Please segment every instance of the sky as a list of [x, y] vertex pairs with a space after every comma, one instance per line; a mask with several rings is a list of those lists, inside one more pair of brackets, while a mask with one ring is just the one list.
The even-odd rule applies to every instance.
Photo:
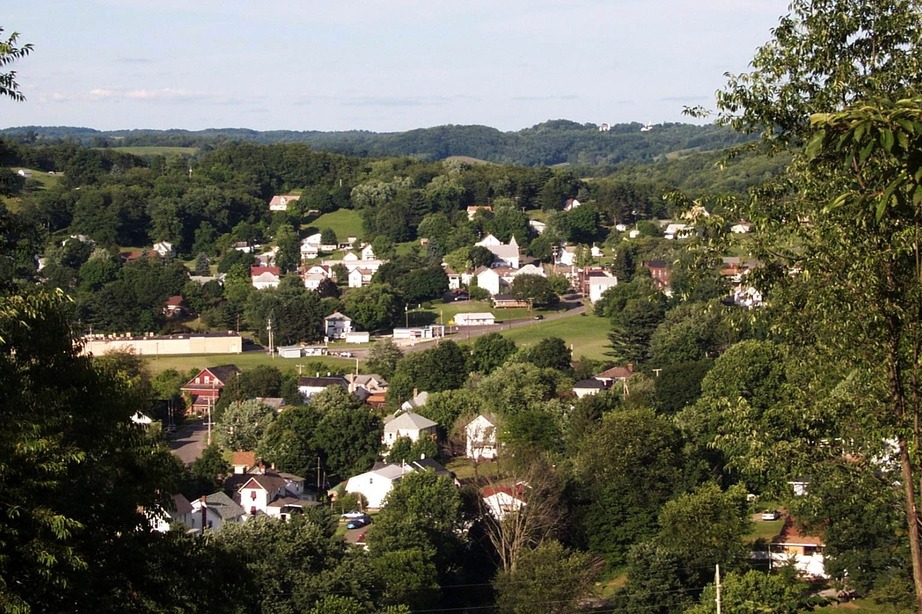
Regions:
[[363, 130], [391, 132], [449, 124], [478, 124], [513, 132], [553, 118], [585, 123], [692, 122], [681, 111], [688, 105], [714, 109], [714, 93], [726, 83], [725, 73], [745, 73], [757, 47], [766, 42], [790, 0], [425, 0], [272, 0], [30, 0], [5, 6], [1, 23], [4, 38], [14, 31], [35, 47], [31, 55], [3, 68], [15, 70], [26, 103], [0, 99], [0, 128], [29, 125], [90, 127], [98, 130], [244, 128], [259, 130]]

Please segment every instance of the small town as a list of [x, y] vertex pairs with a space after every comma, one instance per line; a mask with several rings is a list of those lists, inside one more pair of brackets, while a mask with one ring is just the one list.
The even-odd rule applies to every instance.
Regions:
[[[0, 32], [0, 383], [7, 426], [0, 439], [0, 612], [221, 612], [279, 614], [531, 614], [922, 613], [922, 94], [922, 1], [815, 0], [731, 6], [713, 0], [642, 19], [621, 3], [482, 7], [303, 7], [285, 0], [268, 13], [241, 6], [162, 6], [92, 0], [85, 10], [40, 1], [11, 11]], [[568, 45], [548, 41], [575, 32]]]

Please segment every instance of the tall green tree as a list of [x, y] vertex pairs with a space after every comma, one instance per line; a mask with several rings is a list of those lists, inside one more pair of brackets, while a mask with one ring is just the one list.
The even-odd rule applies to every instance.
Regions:
[[131, 379], [111, 365], [94, 366], [89, 357], [80, 356], [68, 303], [62, 294], [35, 293], [0, 298], [0, 387], [5, 428], [0, 436], [0, 481], [4, 494], [0, 512], [0, 609], [8, 611], [53, 611], [112, 608], [129, 610], [141, 599], [166, 599], [166, 595], [149, 594], [145, 573], [132, 553], [148, 541], [149, 525], [143, 509], [154, 513], [167, 508], [167, 493], [171, 492], [175, 466], [166, 447], [131, 422], [131, 416], [140, 409]]

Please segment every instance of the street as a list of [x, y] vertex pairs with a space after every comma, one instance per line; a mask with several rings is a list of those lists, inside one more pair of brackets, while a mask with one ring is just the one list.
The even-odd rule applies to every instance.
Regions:
[[207, 434], [207, 429], [206, 424], [202, 421], [190, 421], [177, 430], [168, 440], [168, 444], [175, 455], [185, 464], [189, 464], [201, 456], [206, 444]]

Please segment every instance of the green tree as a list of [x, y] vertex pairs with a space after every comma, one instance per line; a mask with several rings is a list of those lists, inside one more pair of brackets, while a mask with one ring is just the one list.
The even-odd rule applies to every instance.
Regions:
[[248, 400], [233, 403], [224, 411], [218, 422], [216, 435], [219, 442], [226, 448], [232, 450], [256, 450], [257, 446], [266, 430], [275, 418], [275, 410], [255, 400]]
[[666, 548], [648, 541], [639, 543], [630, 549], [627, 561], [627, 583], [615, 599], [616, 604], [631, 614], [667, 614], [683, 611], [692, 603], [681, 579], [681, 569], [677, 557]]
[[570, 349], [566, 344], [563, 339], [556, 337], [547, 337], [538, 342], [537, 344], [524, 350], [523, 357], [529, 362], [540, 368], [551, 368], [565, 373], [571, 371], [572, 353]]
[[[4, 494], [0, 522], [4, 556], [0, 557], [0, 608], [10, 611], [61, 611], [76, 608], [94, 610], [111, 608], [131, 610], [136, 598], [167, 606], [168, 595], [149, 591], [156, 581], [134, 556], [152, 542], [143, 509], [155, 512], [166, 508], [176, 466], [162, 443], [131, 423], [130, 417], [140, 409], [131, 379], [107, 365], [94, 366], [90, 359], [79, 355], [67, 301], [62, 294], [37, 293], [0, 298], [0, 388], [4, 399], [5, 427], [0, 438], [0, 480]], [[120, 589], [136, 585], [138, 593], [131, 595]]]
[[388, 380], [393, 374], [401, 358], [403, 358], [403, 351], [389, 338], [385, 338], [375, 342], [371, 348], [365, 364], [367, 369], [372, 373], [380, 375]]
[[435, 392], [460, 388], [464, 383], [468, 375], [466, 355], [454, 341], [444, 341], [434, 348], [407, 355], [399, 362], [391, 380], [387, 395], [390, 401], [402, 402], [410, 399], [413, 395], [413, 390]]
[[291, 271], [296, 269], [300, 263], [300, 242], [298, 234], [293, 227], [287, 224], [283, 224], [278, 228], [275, 238], [278, 249], [276, 256], [276, 265], [280, 268], [283, 273]]
[[[769, 574], [753, 570], [744, 573], [729, 573], [722, 576], [720, 588], [721, 611], [734, 613], [763, 612], [770, 612], [774, 614], [794, 614], [812, 610], [816, 603], [816, 599], [810, 597], [808, 585], [795, 577], [793, 573]], [[698, 605], [685, 610], [689, 614], [706, 614], [717, 613], [715, 584], [709, 584], [701, 595]]]
[[332, 483], [369, 469], [378, 457], [383, 433], [383, 428], [380, 420], [370, 413], [351, 409], [338, 409], [323, 414], [313, 434], [313, 443], [322, 453], [328, 476]]
[[559, 298], [546, 277], [540, 275], [522, 274], [516, 276], [513, 280], [510, 290], [511, 295], [519, 300], [524, 300], [533, 306], [553, 306], [557, 304]]
[[373, 283], [366, 286], [349, 290], [343, 297], [344, 308], [346, 313], [360, 326], [366, 330], [374, 332], [387, 330], [399, 325], [403, 319], [406, 304], [402, 296], [390, 286], [386, 284]]
[[324, 245], [338, 245], [337, 235], [332, 229], [328, 228], [324, 228], [321, 232], [321, 243]]
[[[7, 66], [15, 61], [28, 55], [32, 50], [32, 45], [28, 43], [17, 47], [19, 34], [14, 32], [4, 41], [0, 41], [0, 67]], [[19, 85], [16, 81], [16, 71], [8, 70], [10, 71], [0, 73], [0, 95], [11, 98], [17, 101], [24, 101], [26, 97], [19, 91]], [[0, 28], [0, 35], [4, 29]]]
[[655, 534], [657, 515], [662, 505], [680, 490], [683, 459], [681, 453], [681, 439], [677, 430], [668, 419], [657, 416], [649, 409], [611, 411], [603, 415], [600, 424], [577, 444], [573, 473], [580, 484], [580, 496], [574, 498], [581, 538], [592, 551], [602, 554], [613, 564], [623, 564], [631, 545]]
[[505, 363], [507, 359], [515, 353], [516, 345], [514, 341], [507, 339], [498, 333], [490, 333], [479, 337], [474, 342], [469, 361], [471, 370], [488, 374], [498, 367]]
[[368, 535], [369, 550], [374, 557], [384, 553], [417, 550], [434, 563], [441, 577], [446, 578], [457, 565], [457, 555], [460, 544], [457, 532], [461, 525], [461, 497], [451, 478], [428, 470], [419, 470], [407, 474], [395, 485], [386, 498], [386, 504], [379, 513]]
[[656, 537], [656, 542], [678, 557], [688, 587], [703, 587], [713, 575], [713, 565], [718, 564], [726, 571], [734, 571], [743, 568], [748, 558], [748, 549], [742, 538], [750, 531], [751, 521], [749, 517], [747, 495], [745, 488], [738, 484], [723, 492], [716, 484], [706, 484], [665, 504], [659, 514], [659, 532]]
[[514, 571], [500, 571], [493, 585], [498, 593], [497, 600], [498, 611], [504, 614], [521, 614], [534, 612], [536, 608], [544, 612], [559, 614], [580, 612], [582, 608], [580, 602], [591, 593], [595, 573], [590, 564], [590, 556], [585, 553], [572, 552], [556, 541], [549, 541], [522, 555]]
[[318, 411], [310, 406], [295, 406], [285, 410], [266, 428], [257, 448], [258, 455], [267, 462], [274, 464], [280, 470], [309, 478], [314, 475], [317, 461], [321, 456], [321, 451], [315, 443], [314, 434], [321, 417]]

